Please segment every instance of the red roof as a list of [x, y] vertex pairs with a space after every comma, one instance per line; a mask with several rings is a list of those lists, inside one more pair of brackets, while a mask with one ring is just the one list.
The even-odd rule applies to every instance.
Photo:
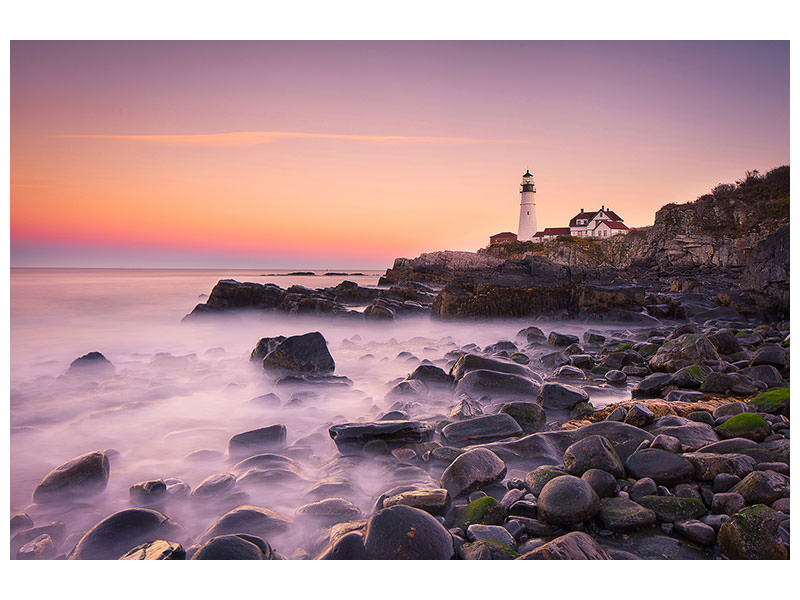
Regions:
[[607, 209], [605, 209], [604, 212], [612, 221], [621, 222], [624, 220], [620, 217], [614, 212]]
[[604, 221], [604, 222], [609, 228], [619, 230], [628, 230], [629, 228], [623, 223], [619, 221], [615, 220], [613, 221]]
[[570, 227], [556, 227], [554, 228], [547, 228], [541, 233], [544, 235], [570, 235]]
[[569, 225], [571, 227], [577, 227], [576, 221], [580, 219], [585, 219], [587, 222], [594, 218], [594, 216], [600, 211], [588, 212], [582, 211], [577, 215], [570, 220]]
[[543, 237], [544, 233], [543, 231], [539, 231], [535, 233], [533, 237], [535, 238], [538, 237]]
[[502, 236], [504, 237], [509, 236], [517, 237], [517, 234], [516, 234], [512, 232], [502, 232], [489, 236], [492, 238], [494, 238]]

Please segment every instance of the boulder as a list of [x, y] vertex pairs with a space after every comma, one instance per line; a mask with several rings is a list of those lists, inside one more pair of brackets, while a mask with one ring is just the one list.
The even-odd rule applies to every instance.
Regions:
[[164, 500], [167, 496], [167, 486], [163, 479], [140, 482], [136, 483], [129, 488], [129, 495], [132, 503], [143, 505], [155, 504]]
[[647, 477], [653, 479], [657, 484], [670, 486], [678, 483], [691, 481], [694, 476], [694, 468], [691, 463], [682, 456], [668, 451], [656, 448], [648, 448], [638, 451], [631, 455], [625, 463], [626, 470], [634, 477], [638, 479]]
[[760, 560], [789, 559], [789, 549], [777, 532], [781, 522], [777, 512], [762, 504], [758, 504], [746, 508], [735, 514], [720, 527], [717, 539], [721, 551], [727, 558], [735, 560]]
[[737, 493], [742, 495], [748, 505], [755, 504], [770, 504], [782, 497], [788, 496], [789, 492], [789, 484], [787, 479], [780, 474], [773, 471], [768, 470], [766, 471], [753, 471], [745, 476], [741, 481], [728, 490], [733, 493]]
[[682, 449], [686, 452], [694, 451], [708, 444], [718, 441], [719, 439], [713, 428], [707, 424], [676, 416], [665, 416], [656, 419], [648, 428], [649, 432], [656, 435], [661, 434], [666, 434], [678, 438], [681, 442]]
[[633, 426], [642, 428], [650, 424], [654, 418], [654, 413], [645, 405], [637, 402], [628, 408], [624, 421], [625, 423]]
[[34, 539], [21, 546], [17, 551], [15, 559], [20, 560], [45, 560], [53, 558], [56, 553], [56, 545], [53, 539], [48, 534], [41, 534]]
[[672, 383], [672, 375], [665, 373], [653, 373], [636, 384], [631, 391], [632, 398], [655, 398], [660, 397], [663, 389]]
[[539, 383], [542, 379], [529, 368], [514, 361], [498, 357], [486, 357], [481, 355], [468, 353], [461, 356], [453, 366], [450, 372], [456, 382], [470, 371], [479, 370], [485, 370], [502, 373], [517, 375], [531, 379]]
[[750, 366], [766, 365], [770, 365], [780, 370], [787, 366], [786, 351], [778, 345], [774, 344], [765, 344], [756, 351], [750, 361]]
[[572, 344], [579, 344], [579, 339], [576, 335], [564, 334], [553, 331], [549, 335], [547, 339], [548, 344], [555, 346], [562, 346], [566, 347]]
[[508, 530], [503, 527], [495, 525], [471, 524], [466, 531], [467, 539], [473, 542], [479, 540], [492, 540], [503, 544], [512, 547], [516, 546], [516, 542]]
[[363, 535], [359, 532], [352, 531], [340, 537], [331, 543], [323, 552], [319, 557], [319, 560], [364, 560], [367, 558], [364, 546]]
[[306, 334], [288, 337], [272, 351], [263, 358], [263, 368], [267, 370], [276, 369], [283, 369], [296, 372], [324, 374], [334, 372], [335, 363], [328, 350], [325, 338], [318, 332], [312, 332]]
[[529, 492], [535, 496], [539, 495], [546, 484], [551, 480], [557, 477], [563, 476], [569, 474], [558, 468], [554, 468], [547, 466], [540, 466], [526, 474], [525, 479], [525, 485]]
[[191, 493], [191, 497], [198, 499], [218, 499], [231, 490], [232, 490], [236, 482], [236, 477], [231, 473], [224, 472], [214, 474], [209, 476], [197, 485]]
[[378, 511], [368, 520], [364, 540], [364, 545], [367, 558], [374, 560], [392, 560], [396, 559], [417, 560], [447, 560], [453, 557], [454, 552], [452, 536], [436, 519], [427, 512], [406, 505], [395, 505]]
[[36, 488], [33, 495], [34, 502], [43, 503], [78, 500], [92, 496], [104, 490], [107, 484], [109, 476], [109, 463], [105, 452], [96, 451], [81, 455], [61, 465], [46, 475]]
[[265, 560], [271, 558], [272, 550], [268, 544], [256, 536], [245, 534], [228, 534], [211, 538], [202, 545], [192, 557], [192, 560]]
[[476, 399], [486, 396], [493, 398], [519, 398], [534, 401], [538, 395], [540, 386], [537, 382], [529, 378], [514, 374], [497, 372], [483, 369], [477, 369], [464, 374], [458, 381], [456, 385], [456, 392], [466, 394]]
[[703, 365], [691, 365], [680, 369], [672, 375], [672, 383], [682, 389], [699, 390], [705, 380], [711, 372], [711, 369]]
[[448, 445], [462, 446], [490, 442], [522, 435], [522, 429], [510, 415], [501, 412], [501, 414], [478, 417], [449, 424], [442, 429], [442, 436]]
[[567, 525], [581, 522], [594, 516], [600, 510], [600, 502], [598, 496], [588, 483], [571, 475], [565, 475], [553, 479], [547, 482], [538, 497], [538, 510], [540, 517], [549, 523], [560, 525]]
[[119, 560], [184, 560], [186, 556], [186, 552], [181, 544], [164, 540], [157, 540], [144, 543], [132, 549], [120, 557]]
[[706, 508], [702, 502], [694, 498], [688, 498], [673, 496], [661, 496], [649, 495], [638, 499], [636, 502], [653, 511], [656, 515], [658, 521], [665, 522], [673, 522], [699, 518], [707, 512]]
[[716, 541], [716, 532], [712, 527], [698, 520], [688, 520], [674, 523], [674, 530], [692, 542], [705, 546], [713, 546]]
[[569, 411], [576, 403], [588, 401], [589, 395], [585, 390], [561, 383], [547, 382], [542, 385], [539, 392], [539, 401], [546, 411]]
[[84, 534], [70, 554], [69, 558], [80, 560], [115, 560], [140, 544], [161, 539], [169, 539], [179, 531], [179, 526], [158, 511], [148, 509], [136, 508], [119, 511], [103, 519]]
[[330, 526], [337, 523], [356, 520], [362, 517], [360, 509], [348, 500], [341, 498], [328, 498], [300, 506], [295, 513], [297, 517], [311, 519], [316, 522], [326, 526]]
[[713, 481], [719, 474], [731, 474], [737, 477], [743, 477], [753, 470], [756, 462], [752, 457], [738, 453], [720, 454], [700, 451], [702, 452], [686, 453], [682, 456], [691, 463], [694, 468], [695, 473], [694, 478], [701, 481]]
[[286, 427], [279, 424], [248, 431], [237, 434], [231, 437], [228, 444], [228, 453], [231, 458], [242, 458], [263, 453], [285, 446], [286, 442]]
[[476, 539], [475, 541], [462, 544], [458, 550], [458, 556], [463, 560], [514, 560], [521, 555], [511, 546], [492, 539]]
[[590, 536], [582, 532], [571, 532], [542, 545], [521, 556], [520, 560], [610, 560], [611, 556]]
[[484, 448], [476, 448], [460, 455], [447, 467], [442, 475], [440, 482], [441, 487], [447, 490], [452, 498], [475, 490], [485, 485], [502, 479], [506, 473], [506, 465], [496, 454]]
[[667, 339], [649, 361], [650, 368], [654, 371], [673, 373], [684, 367], [696, 364], [706, 365], [718, 363], [721, 359], [716, 349], [707, 336], [696, 333], [687, 333], [672, 339]]
[[449, 510], [451, 502], [448, 490], [441, 488], [436, 489], [411, 490], [390, 496], [383, 500], [383, 508], [396, 505], [405, 505], [420, 509], [437, 516], [445, 516]]
[[431, 426], [419, 421], [379, 421], [377, 422], [355, 423], [346, 423], [333, 426], [329, 428], [329, 433], [342, 455], [359, 454], [368, 443], [381, 442], [391, 449], [409, 444], [429, 442], [434, 434]]
[[756, 442], [762, 442], [771, 432], [770, 425], [762, 416], [752, 413], [741, 413], [728, 418], [726, 421], [716, 428], [717, 433], [724, 439], [739, 438], [743, 438], [752, 440]]
[[538, 404], [531, 402], [509, 402], [502, 405], [499, 412], [510, 416], [515, 420], [525, 434], [535, 433], [544, 429], [546, 422], [546, 417], [545, 410]]
[[257, 343], [250, 356], [250, 361], [262, 363], [265, 356], [277, 348], [282, 342], [286, 340], [286, 336], [277, 336], [273, 337], [269, 337], [261, 338]]
[[656, 513], [631, 500], [620, 497], [602, 498], [597, 517], [603, 528], [617, 532], [651, 526], [656, 523]]
[[581, 475], [581, 479], [587, 482], [595, 491], [601, 499], [613, 495], [616, 490], [617, 484], [616, 478], [608, 472], [598, 469], [593, 468], [586, 471]]
[[288, 518], [265, 507], [249, 505], [242, 505], [231, 510], [223, 515], [200, 536], [200, 540], [204, 542], [219, 535], [245, 533], [265, 539], [269, 539], [272, 535], [280, 533], [286, 530], [291, 522]]
[[580, 476], [590, 469], [599, 469], [607, 472], [617, 477], [624, 477], [625, 471], [619, 457], [613, 447], [607, 439], [599, 435], [590, 435], [569, 446], [564, 454], [563, 461], [567, 470], [571, 475]]
[[113, 364], [100, 352], [90, 352], [72, 361], [67, 371], [67, 375], [81, 375], [97, 377], [108, 377], [113, 375], [115, 371]]

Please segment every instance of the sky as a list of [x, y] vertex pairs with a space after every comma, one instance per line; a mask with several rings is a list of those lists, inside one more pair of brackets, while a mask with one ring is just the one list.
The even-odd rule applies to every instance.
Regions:
[[486, 245], [490, 234], [516, 230], [519, 216], [519, 183], [526, 168], [535, 175], [538, 228], [563, 226], [582, 208], [611, 207], [630, 227], [647, 226], [664, 203], [691, 201], [721, 182], [733, 182], [750, 169], [764, 171], [789, 162], [789, 42], [764, 42], [476, 42], [58, 42], [20, 41], [11, 44], [11, 266], [383, 269], [397, 257], [444, 249], [473, 251]]

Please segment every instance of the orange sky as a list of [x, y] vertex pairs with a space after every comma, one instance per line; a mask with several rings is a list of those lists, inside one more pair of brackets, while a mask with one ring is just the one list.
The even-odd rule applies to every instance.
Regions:
[[388, 267], [392, 258], [438, 249], [475, 249], [486, 244], [489, 234], [517, 228], [520, 175], [529, 167], [536, 177], [538, 227], [562, 226], [581, 208], [612, 207], [630, 227], [651, 224], [654, 212], [665, 203], [690, 201], [719, 182], [736, 180], [748, 169], [766, 170], [789, 161], [788, 43], [528, 42], [489, 43], [183, 42], [13, 42], [12, 49], [11, 241], [13, 266], [85, 266]]

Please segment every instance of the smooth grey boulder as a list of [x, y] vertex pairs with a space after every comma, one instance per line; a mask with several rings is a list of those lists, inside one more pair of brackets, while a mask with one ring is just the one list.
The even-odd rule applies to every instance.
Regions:
[[230, 534], [212, 538], [203, 544], [192, 556], [192, 560], [266, 560], [272, 557], [272, 549], [265, 541], [258, 537], [246, 534]]
[[558, 525], [567, 525], [581, 522], [594, 516], [600, 509], [599, 497], [588, 483], [577, 477], [570, 475], [565, 475], [550, 480], [546, 483], [538, 497], [538, 512], [541, 518], [550, 523]]
[[571, 475], [580, 476], [590, 469], [600, 469], [620, 478], [624, 476], [625, 470], [619, 457], [611, 444], [605, 437], [598, 435], [590, 435], [574, 443], [567, 448], [564, 454], [563, 461], [567, 470]]
[[115, 560], [140, 544], [161, 539], [169, 539], [180, 532], [180, 526], [158, 511], [148, 509], [134, 508], [117, 512], [100, 521], [84, 534], [70, 554], [68, 558], [79, 560]]
[[242, 505], [231, 510], [223, 515], [200, 536], [200, 541], [204, 542], [214, 537], [222, 535], [243, 533], [259, 537], [263, 539], [268, 539], [273, 535], [287, 530], [291, 522], [289, 518], [268, 508], [251, 505]]
[[541, 387], [539, 391], [539, 401], [546, 411], [569, 411], [576, 404], [580, 402], [587, 402], [589, 398], [588, 394], [585, 390], [572, 386], [564, 384], [551, 382], [546, 382]]
[[518, 560], [611, 560], [612, 558], [595, 539], [583, 532], [570, 532], [551, 541], [537, 547], [521, 556]]
[[333, 426], [329, 428], [329, 433], [342, 455], [359, 454], [366, 444], [374, 441], [383, 442], [390, 449], [412, 443], [428, 442], [433, 436], [433, 428], [428, 424], [418, 421], [379, 421], [377, 422], [355, 423], [346, 423]]
[[463, 354], [453, 366], [450, 372], [456, 382], [460, 380], [464, 375], [472, 371], [479, 370], [486, 370], [501, 373], [505, 373], [517, 375], [530, 379], [538, 383], [541, 383], [541, 377], [529, 368], [512, 360], [499, 357], [488, 357], [476, 354]]
[[283, 369], [295, 372], [324, 374], [333, 372], [335, 368], [335, 363], [328, 350], [325, 338], [317, 331], [301, 335], [288, 337], [263, 358], [262, 363], [264, 370]]
[[544, 409], [539, 405], [533, 402], [509, 402], [502, 405], [499, 412], [510, 415], [518, 424], [526, 434], [535, 433], [540, 431], [545, 427], [546, 421], [546, 414]]
[[656, 448], [647, 448], [638, 451], [631, 455], [625, 463], [625, 467], [630, 474], [637, 479], [649, 477], [657, 484], [670, 486], [679, 483], [691, 481], [694, 476], [694, 468], [690, 462], [680, 455], [664, 450]]
[[475, 490], [485, 485], [502, 479], [506, 473], [506, 465], [496, 454], [486, 448], [475, 448], [460, 455], [447, 467], [441, 477], [440, 482], [441, 487], [447, 490], [452, 498]]
[[454, 556], [453, 538], [440, 522], [427, 512], [406, 505], [395, 505], [378, 511], [368, 520], [364, 537], [364, 546], [367, 559], [374, 560], [449, 560]]
[[442, 436], [448, 445], [463, 446], [490, 442], [518, 436], [523, 434], [522, 427], [509, 415], [501, 412], [501, 414], [482, 416], [449, 424], [442, 429]]
[[601, 525], [606, 529], [617, 532], [651, 526], [656, 523], [656, 515], [653, 511], [642, 506], [636, 502], [622, 497], [602, 498], [597, 518]]
[[103, 491], [107, 484], [110, 470], [108, 459], [105, 453], [100, 451], [94, 451], [79, 456], [61, 465], [46, 475], [36, 488], [33, 495], [34, 502], [41, 503], [68, 501], [83, 499]]
[[285, 446], [286, 442], [286, 429], [285, 425], [279, 424], [248, 431], [237, 434], [231, 437], [228, 444], [228, 454], [233, 458], [242, 458], [267, 452]]

